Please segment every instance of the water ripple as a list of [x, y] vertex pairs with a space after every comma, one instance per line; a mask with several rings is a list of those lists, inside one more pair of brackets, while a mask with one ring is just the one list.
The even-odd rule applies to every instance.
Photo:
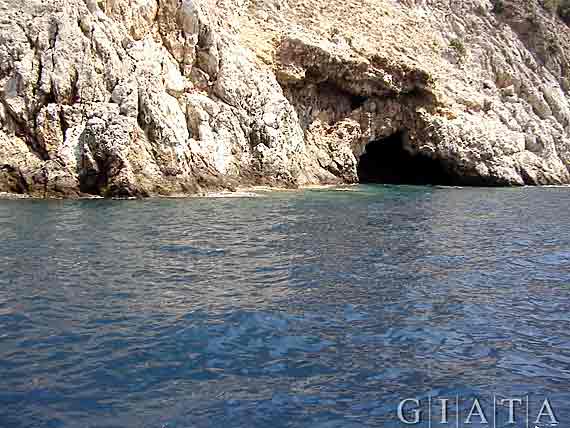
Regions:
[[[527, 393], [548, 395], [559, 402], [570, 403], [570, 231], [567, 223], [568, 189], [454, 189], [360, 185], [349, 189], [272, 193], [256, 198], [126, 201], [0, 201], [0, 360], [0, 427], [214, 427], [395, 427], [395, 409], [400, 398], [412, 397]], [[570, 408], [560, 408], [558, 417], [568, 423]]]

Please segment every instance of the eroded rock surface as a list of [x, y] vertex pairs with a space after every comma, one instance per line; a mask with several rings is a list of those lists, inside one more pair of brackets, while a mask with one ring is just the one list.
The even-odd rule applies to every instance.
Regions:
[[370, 143], [401, 134], [404, 151], [437, 160], [454, 184], [493, 185], [570, 184], [570, 115], [568, 70], [570, 41], [568, 27], [537, 1], [504, 0], [501, 11], [489, 0], [444, 1], [440, 0], [301, 1], [242, 0], [0, 0], [0, 192], [22, 193], [40, 197], [71, 197], [89, 194], [119, 197], [182, 194], [257, 184], [294, 187], [309, 184], [358, 182], [358, 163]]

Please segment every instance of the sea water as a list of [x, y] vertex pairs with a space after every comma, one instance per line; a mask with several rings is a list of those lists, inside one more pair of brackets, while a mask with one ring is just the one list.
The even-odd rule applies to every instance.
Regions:
[[[420, 424], [441, 423], [440, 410], [425, 407], [430, 397], [451, 397], [449, 419], [453, 425], [466, 420], [454, 417], [455, 408], [466, 413], [477, 396], [491, 426], [496, 397], [528, 397], [532, 415], [547, 396], [562, 427], [570, 422], [570, 189], [562, 188], [485, 189], [389, 186], [357, 186], [337, 189], [250, 193], [241, 198], [216, 198], [60, 201], [0, 200], [0, 428], [108, 427], [404, 427], [397, 415], [398, 403], [413, 397], [424, 411]], [[516, 426], [527, 426], [521, 417]]]

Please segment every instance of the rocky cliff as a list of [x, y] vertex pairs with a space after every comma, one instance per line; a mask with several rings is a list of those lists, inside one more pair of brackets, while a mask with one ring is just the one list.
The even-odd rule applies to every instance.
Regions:
[[343, 0], [0, 0], [0, 192], [23, 193], [41, 197], [96, 195], [120, 197], [195, 193], [258, 184], [293, 187], [311, 184], [350, 183], [359, 181], [414, 182], [472, 185], [570, 184], [569, 29], [545, 2], [534, 0], [406, 0]]

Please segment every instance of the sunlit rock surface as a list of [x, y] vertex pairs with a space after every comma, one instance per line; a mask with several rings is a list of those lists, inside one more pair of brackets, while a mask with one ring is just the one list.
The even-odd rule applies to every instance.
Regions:
[[[43, 197], [112, 196], [120, 197], [185, 194], [259, 184], [292, 187], [311, 184], [352, 183], [363, 179], [361, 159], [364, 154], [371, 168], [381, 168], [387, 159], [375, 163], [367, 149], [372, 142], [393, 141], [397, 134], [404, 152], [435, 161], [450, 184], [493, 185], [570, 184], [570, 116], [568, 71], [570, 38], [567, 25], [536, 1], [504, 1], [500, 11], [493, 2], [482, 0], [448, 1], [407, 1], [371, 0], [357, 2], [242, 0], [48, 0], [42, 1], [0, 0], [0, 191]], [[409, 167], [404, 161], [394, 166]]]

